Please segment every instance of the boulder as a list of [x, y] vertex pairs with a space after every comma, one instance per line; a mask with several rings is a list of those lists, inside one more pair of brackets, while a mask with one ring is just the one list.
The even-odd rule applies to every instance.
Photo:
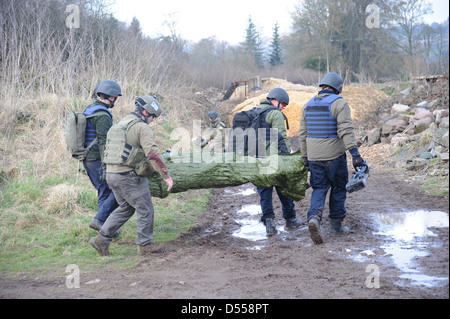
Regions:
[[391, 109], [391, 112], [392, 114], [406, 112], [408, 112], [412, 109], [409, 106], [401, 104], [394, 104]]
[[380, 140], [381, 135], [380, 130], [379, 128], [374, 128], [368, 132], [367, 137], [368, 146], [371, 146], [378, 143]]
[[421, 102], [416, 105], [416, 106], [420, 108], [428, 108], [429, 106], [428, 102], [427, 101], [423, 101]]
[[442, 118], [440, 121], [439, 126], [441, 128], [449, 128], [449, 117], [444, 117], [446, 118]]
[[432, 113], [428, 110], [424, 108], [417, 108], [413, 117], [412, 118], [413, 121], [415, 121], [423, 119], [428, 117], [432, 118], [433, 117]]
[[425, 117], [427, 118], [424, 118], [415, 122], [414, 123], [415, 128], [414, 129], [414, 134], [418, 134], [421, 133], [427, 129], [429, 129], [428, 128], [432, 122], [432, 119], [429, 117]]
[[391, 134], [394, 130], [394, 126], [386, 124], [383, 124], [381, 129], [381, 133], [383, 136], [387, 136]]
[[449, 133], [448, 131], [439, 139], [438, 143], [443, 146], [447, 149], [449, 149]]

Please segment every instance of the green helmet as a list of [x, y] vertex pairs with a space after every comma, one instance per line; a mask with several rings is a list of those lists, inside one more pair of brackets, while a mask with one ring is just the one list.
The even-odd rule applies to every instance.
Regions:
[[327, 74], [326, 74], [324, 78], [322, 80], [319, 85], [319, 87], [326, 86], [332, 87], [334, 89], [339, 93], [343, 92], [342, 91], [343, 85], [343, 81], [342, 77], [339, 74], [331, 72]]
[[149, 114], [154, 116], [155, 117], [159, 117], [161, 114], [161, 107], [159, 103], [156, 98], [156, 96], [145, 95], [136, 99], [135, 103], [137, 107], [139, 106], [146, 110]]
[[100, 93], [110, 96], [115, 97], [122, 96], [121, 92], [121, 88], [119, 84], [117, 82], [110, 80], [104, 80], [96, 85], [94, 92], [95, 94]]
[[287, 91], [282, 88], [275, 88], [271, 90], [267, 96], [267, 99], [275, 99], [281, 103], [285, 103], [287, 106], [289, 103], [289, 96], [287, 92]]

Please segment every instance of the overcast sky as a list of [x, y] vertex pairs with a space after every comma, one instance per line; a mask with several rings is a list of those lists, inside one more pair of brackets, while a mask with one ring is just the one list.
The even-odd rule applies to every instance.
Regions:
[[[271, 40], [274, 24], [278, 22], [281, 34], [289, 33], [292, 21], [291, 14], [299, 0], [223, 0], [219, 1], [213, 0], [116, 0], [111, 10], [118, 20], [129, 23], [134, 16], [139, 20], [143, 33], [151, 37], [156, 37], [160, 35], [169, 35], [169, 28], [164, 25], [164, 21], [175, 21], [175, 30], [181, 38], [195, 42], [213, 36], [220, 41], [225, 41], [233, 45], [243, 42], [248, 24], [248, 18], [251, 17], [262, 37]], [[434, 14], [424, 18], [426, 22], [444, 22], [449, 15], [449, 7], [448, 0], [427, 0], [433, 4]]]

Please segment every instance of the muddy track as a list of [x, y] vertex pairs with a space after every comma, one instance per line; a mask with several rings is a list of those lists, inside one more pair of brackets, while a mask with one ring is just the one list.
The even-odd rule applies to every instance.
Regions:
[[[312, 244], [306, 224], [294, 231], [285, 230], [278, 198], [274, 193], [274, 204], [278, 234], [269, 238], [264, 236], [264, 227], [256, 222], [260, 218], [252, 209], [258, 208], [259, 198], [253, 185], [243, 185], [238, 187], [213, 190], [213, 197], [204, 216], [202, 224], [166, 246], [164, 252], [143, 258], [141, 263], [133, 269], [120, 270], [111, 265], [105, 269], [82, 272], [81, 287], [77, 289], [66, 289], [65, 277], [56, 275], [43, 279], [2, 279], [1, 298], [214, 298], [261, 298], [265, 299], [292, 298], [361, 298], [365, 299], [418, 298], [449, 298], [449, 259], [448, 198], [430, 196], [404, 181], [396, 180], [376, 166], [372, 170], [368, 186], [363, 190], [348, 195], [347, 203], [348, 213], [346, 224], [352, 230], [348, 236], [332, 237], [328, 235], [329, 224], [326, 209], [323, 222], [324, 244], [318, 245]], [[397, 213], [407, 214], [421, 210], [423, 215], [434, 211], [446, 213], [447, 226], [430, 224], [425, 233], [415, 234], [410, 238], [398, 240], [387, 234], [380, 223], [387, 219], [402, 220]], [[296, 202], [297, 216], [305, 220], [311, 190], [308, 189], [304, 200]], [[407, 256], [401, 256], [405, 252], [414, 253]], [[101, 279], [90, 284], [85, 284], [95, 279]], [[246, 224], [252, 233], [246, 233]], [[411, 224], [405, 228], [411, 230]]]

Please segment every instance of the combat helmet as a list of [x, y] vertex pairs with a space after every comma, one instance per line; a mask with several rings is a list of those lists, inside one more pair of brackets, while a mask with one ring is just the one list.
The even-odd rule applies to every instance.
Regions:
[[137, 107], [141, 107], [146, 110], [149, 114], [154, 116], [155, 118], [160, 116], [162, 111], [161, 112], [161, 107], [159, 103], [156, 98], [156, 96], [145, 95], [136, 99], [135, 103]]
[[322, 80], [319, 85], [319, 87], [326, 86], [332, 87], [334, 89], [339, 93], [343, 92], [342, 91], [343, 84], [343, 80], [341, 76], [340, 75], [336, 73], [331, 72], [325, 75], [325, 76]]
[[121, 88], [119, 84], [117, 82], [110, 80], [105, 80], [97, 84], [94, 90], [94, 94], [102, 93], [103, 94], [114, 97], [122, 96], [121, 92]]
[[275, 88], [271, 90], [267, 96], [267, 99], [275, 99], [281, 103], [285, 103], [287, 106], [289, 103], [289, 96], [287, 92], [282, 88]]

